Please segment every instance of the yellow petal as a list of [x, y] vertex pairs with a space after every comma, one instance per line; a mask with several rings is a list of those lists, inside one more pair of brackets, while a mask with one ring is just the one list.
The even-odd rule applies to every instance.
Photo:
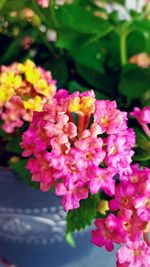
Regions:
[[106, 212], [109, 210], [108, 201], [105, 200], [101, 200], [98, 204], [98, 212], [104, 215], [106, 215]]
[[70, 100], [68, 108], [69, 113], [70, 112], [76, 112], [80, 110], [80, 98], [79, 97], [75, 97], [71, 100]]

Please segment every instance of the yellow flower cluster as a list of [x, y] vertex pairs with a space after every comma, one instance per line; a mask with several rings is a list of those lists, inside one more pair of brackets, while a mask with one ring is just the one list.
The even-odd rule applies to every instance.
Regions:
[[12, 71], [8, 72], [2, 72], [0, 75], [0, 106], [1, 106], [11, 99], [16, 93], [16, 90], [21, 87], [22, 83], [22, 79], [20, 75], [14, 75], [16, 74]]
[[20, 63], [15, 63], [8, 67], [2, 66], [0, 76], [0, 106], [3, 106], [7, 102], [14, 96], [20, 96], [24, 104], [24, 108], [29, 110], [36, 111], [41, 111], [43, 104], [44, 100], [55, 94], [56, 89], [55, 82], [52, 80], [51, 73], [39, 67], [36, 67], [35, 63], [28, 59], [24, 64]]
[[35, 63], [28, 59], [25, 63], [14, 63], [9, 66], [2, 66], [0, 70], [0, 116], [3, 122], [2, 128], [5, 132], [10, 133], [14, 132], [15, 128], [22, 127], [25, 121], [31, 121], [33, 116], [33, 111], [42, 111], [44, 104], [54, 96], [56, 92], [56, 88], [55, 81], [53, 80], [50, 72], [46, 71], [42, 68], [35, 65]]

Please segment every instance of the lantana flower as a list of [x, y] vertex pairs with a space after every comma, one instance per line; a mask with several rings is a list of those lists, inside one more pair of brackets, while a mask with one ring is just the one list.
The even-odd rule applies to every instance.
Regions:
[[132, 243], [128, 243], [128, 244], [121, 247], [117, 253], [117, 258], [118, 260], [117, 267], [150, 267], [150, 249], [144, 241], [138, 241], [140, 242]]
[[[135, 137], [133, 132], [127, 127], [127, 114], [118, 110], [115, 101], [96, 100], [93, 90], [82, 93], [76, 92], [70, 95], [67, 90], [57, 90], [56, 95], [45, 105], [42, 112], [35, 112], [33, 119], [30, 124], [29, 128], [23, 135], [23, 139], [21, 145], [24, 150], [23, 156], [31, 156], [26, 167], [32, 172], [32, 179], [40, 182], [41, 190], [45, 191], [54, 186], [55, 190], [55, 194], [62, 197], [62, 203], [66, 211], [78, 208], [82, 199], [86, 199], [90, 193], [95, 194], [100, 190], [112, 197], [115, 193], [115, 175], [127, 174], [131, 172], [130, 164], [133, 153], [132, 148], [135, 142]], [[46, 172], [44, 180], [43, 171]]]
[[[21, 145], [23, 149], [23, 156], [30, 157], [26, 166], [30, 171], [32, 175], [32, 181], [40, 182], [40, 187], [42, 191], [47, 191], [54, 186], [55, 194], [62, 197], [62, 204], [66, 212], [67, 211], [79, 208], [81, 200], [88, 198], [89, 194], [104, 193], [107, 198], [107, 205], [106, 212], [102, 211], [104, 218], [96, 218], [95, 223], [96, 229], [92, 231], [92, 242], [96, 245], [100, 247], [104, 246], [108, 251], [112, 251], [115, 244], [123, 244], [122, 250], [124, 255], [118, 252], [117, 260], [117, 266], [126, 266], [130, 267], [137, 262], [137, 267], [148, 266], [143, 258], [145, 254], [147, 261], [149, 257], [148, 244], [147, 237], [150, 229], [149, 224], [149, 220], [150, 208], [149, 204], [150, 194], [150, 169], [146, 167], [142, 169], [136, 164], [131, 164], [134, 153], [132, 149], [135, 144], [135, 132], [127, 126], [127, 113], [123, 112], [118, 109], [115, 101], [101, 100], [96, 100], [93, 90], [82, 93], [76, 92], [69, 94], [67, 90], [60, 89], [56, 93], [44, 106], [42, 112], [35, 112], [32, 120], [27, 131], [23, 135]], [[96, 211], [101, 212], [101, 208], [99, 203]], [[141, 248], [141, 256], [135, 260]], [[127, 255], [130, 250], [130, 257]], [[141, 241], [143, 237], [145, 241]]]
[[[100, 247], [104, 246], [109, 251], [113, 249], [115, 243], [124, 245], [119, 251], [117, 255], [118, 262], [117, 263], [117, 267], [123, 267], [127, 266], [130, 267], [134, 266], [141, 267], [145, 266], [146, 267], [150, 266], [150, 243], [148, 239], [148, 235], [150, 231], [149, 223], [150, 217], [150, 169], [146, 167], [142, 168], [144, 169], [139, 168], [138, 164], [132, 164], [131, 167], [131, 173], [126, 173], [123, 177], [119, 176], [119, 183], [115, 185], [115, 190], [114, 197], [108, 202], [109, 210], [109, 214], [106, 218], [100, 219], [96, 219], [95, 224], [97, 229], [92, 231], [92, 242], [96, 245]], [[103, 227], [101, 225], [105, 226], [106, 230], [102, 232]], [[106, 245], [110, 243], [110, 247]], [[141, 240], [144, 238], [144, 241]]]
[[2, 66], [0, 70], [0, 110], [1, 108], [0, 116], [4, 123], [3, 123], [2, 127], [5, 132], [10, 133], [14, 132], [16, 127], [22, 127], [24, 121], [31, 121], [33, 115], [33, 111], [42, 111], [44, 105], [49, 99], [55, 95], [56, 89], [56, 82], [53, 80], [50, 72], [46, 71], [42, 68], [35, 65], [31, 60], [28, 60], [24, 63], [14, 63], [9, 66]]

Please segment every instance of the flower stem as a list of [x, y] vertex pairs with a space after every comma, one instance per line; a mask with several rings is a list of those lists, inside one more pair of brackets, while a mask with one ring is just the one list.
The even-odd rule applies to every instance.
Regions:
[[126, 33], [122, 33], [120, 37], [120, 53], [121, 61], [121, 65], [125, 65], [127, 62], [127, 51], [126, 42], [127, 34]]

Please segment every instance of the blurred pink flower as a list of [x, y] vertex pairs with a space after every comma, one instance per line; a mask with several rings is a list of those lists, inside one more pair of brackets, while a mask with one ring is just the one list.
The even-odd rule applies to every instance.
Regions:
[[47, 8], [49, 5], [50, 0], [37, 0], [38, 4], [39, 5], [43, 7], [43, 8]]
[[32, 43], [32, 38], [29, 36], [25, 36], [22, 42], [22, 45], [24, 50], [28, 50], [30, 47]]
[[133, 56], [129, 59], [129, 62], [137, 65], [142, 68], [147, 68], [150, 64], [150, 59], [149, 55], [143, 52], [143, 53], [138, 54]]

